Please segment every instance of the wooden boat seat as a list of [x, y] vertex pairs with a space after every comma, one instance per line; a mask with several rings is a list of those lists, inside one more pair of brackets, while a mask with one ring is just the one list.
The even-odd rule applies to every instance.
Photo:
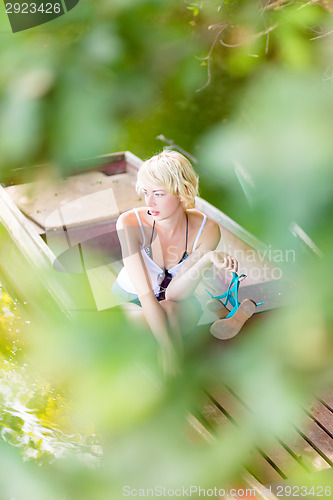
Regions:
[[98, 224], [102, 222], [115, 219], [123, 212], [134, 206], [142, 206], [144, 202], [135, 190], [136, 175], [128, 172], [114, 175], [107, 175], [102, 172], [94, 171], [56, 180], [39, 181], [7, 187], [6, 190], [20, 210], [44, 230], [61, 229], [65, 224], [67, 228], [74, 226], [93, 224]]

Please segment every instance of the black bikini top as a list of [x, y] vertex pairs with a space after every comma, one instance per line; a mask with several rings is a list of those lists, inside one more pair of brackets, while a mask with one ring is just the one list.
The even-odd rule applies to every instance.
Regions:
[[[178, 264], [182, 263], [189, 255], [187, 252], [188, 234], [188, 216], [186, 212], [185, 211], [186, 219], [186, 237], [185, 250]], [[154, 219], [151, 237], [149, 246], [144, 249], [150, 259], [151, 258], [153, 261], [152, 254], [152, 249], [151, 247], [153, 239], [155, 225], [155, 221]]]

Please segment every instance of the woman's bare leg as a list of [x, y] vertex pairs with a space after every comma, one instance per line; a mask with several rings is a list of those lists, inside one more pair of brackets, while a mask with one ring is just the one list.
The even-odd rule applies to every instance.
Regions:
[[133, 303], [125, 303], [121, 305], [122, 308], [125, 312], [128, 318], [136, 325], [140, 324], [140, 326], [147, 328], [148, 328], [148, 324], [145, 317], [141, 306], [138, 305]]
[[178, 336], [181, 337], [190, 331], [195, 327], [197, 323], [199, 318], [198, 311], [195, 305], [189, 300], [186, 299], [179, 302], [172, 301], [168, 300], [164, 300], [160, 302], [160, 304], [166, 312], [170, 329]]
[[[185, 300], [178, 302], [167, 300], [162, 300], [160, 303], [166, 313], [170, 330], [176, 334], [176, 336], [181, 336], [189, 332], [195, 327], [198, 320], [198, 311], [194, 304], [190, 300]], [[148, 326], [148, 324], [143, 313], [142, 307], [139, 306], [133, 303], [126, 303], [121, 306], [128, 316], [136, 322], [139, 321], [143, 326]]]
[[[184, 300], [180, 302], [176, 302], [168, 300], [164, 300], [159, 303], [166, 313], [168, 326], [169, 338], [173, 347], [166, 350], [161, 345], [161, 362], [166, 374], [174, 376], [178, 374], [181, 370], [181, 359], [183, 356], [183, 335], [195, 327], [199, 318], [198, 309], [190, 300]], [[122, 304], [122, 306], [129, 318], [133, 321], [133, 324], [138, 325], [138, 321], [144, 327], [149, 328], [141, 307], [132, 303]]]

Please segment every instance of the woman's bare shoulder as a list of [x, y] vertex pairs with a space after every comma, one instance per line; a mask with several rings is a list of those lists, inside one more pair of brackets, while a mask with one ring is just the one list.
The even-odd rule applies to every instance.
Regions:
[[117, 233], [123, 249], [123, 256], [125, 247], [128, 252], [129, 245], [129, 241], [131, 249], [137, 249], [142, 243], [142, 236], [136, 215], [134, 211], [131, 210], [124, 212], [118, 217], [116, 225]]
[[221, 234], [220, 227], [218, 223], [212, 219], [207, 217], [207, 219], [203, 233], [205, 238], [209, 238], [212, 245], [216, 247], [218, 244], [220, 240]]
[[[134, 225], [138, 226], [138, 220], [135, 212], [132, 208], [131, 210], [121, 213], [117, 220], [117, 227], [119, 226], [123, 226]], [[147, 223], [147, 208], [145, 207], [137, 207], [136, 210], [142, 223]]]
[[[197, 248], [201, 247], [203, 245], [208, 247], [212, 249], [215, 249], [219, 242], [221, 235], [219, 224], [208, 216], [202, 232], [201, 236], [200, 236]], [[203, 221], [203, 214], [196, 209], [192, 209], [187, 212], [190, 212], [192, 217], [196, 222], [197, 227], [199, 228]]]
[[[130, 239], [139, 243], [141, 246], [143, 240], [142, 235], [142, 228], [144, 228], [151, 225], [149, 220], [147, 222], [147, 208], [141, 207], [136, 209], [137, 212], [142, 225], [141, 229], [139, 223], [139, 222], [136, 214], [133, 209], [122, 213], [117, 220], [116, 227], [118, 235], [122, 234], [125, 232]], [[127, 230], [131, 227], [130, 231]]]
[[129, 210], [120, 214], [117, 220], [117, 224], [116, 225], [117, 229], [122, 228], [128, 226], [138, 225], [138, 222], [135, 214], [133, 210]]
[[[215, 221], [207, 216], [207, 219], [204, 228], [206, 232], [215, 232], [215, 233], [219, 232], [219, 224]], [[186, 211], [191, 214], [191, 218], [195, 221], [200, 225], [202, 224], [204, 216], [204, 214], [196, 209], [190, 209]]]
[[193, 226], [200, 226], [202, 223], [204, 214], [200, 212], [196, 209], [187, 209], [186, 211], [189, 217], [189, 221], [191, 222]]

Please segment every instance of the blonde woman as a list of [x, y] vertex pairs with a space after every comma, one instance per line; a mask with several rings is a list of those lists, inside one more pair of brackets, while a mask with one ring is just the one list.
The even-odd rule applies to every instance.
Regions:
[[130, 210], [120, 215], [117, 222], [117, 231], [121, 243], [124, 266], [113, 287], [113, 294], [118, 296], [119, 302], [126, 303], [130, 314], [144, 318], [160, 345], [165, 372], [169, 373], [176, 370], [177, 347], [181, 346], [181, 335], [195, 328], [202, 311], [199, 303], [193, 294], [201, 278], [203, 272], [213, 264], [218, 268], [237, 272], [238, 264], [236, 260], [220, 251], [215, 251], [220, 239], [220, 230], [218, 224], [194, 208], [198, 187], [198, 179], [189, 161], [177, 151], [166, 150], [143, 163], [138, 173], [136, 189], [145, 196], [146, 207]]

